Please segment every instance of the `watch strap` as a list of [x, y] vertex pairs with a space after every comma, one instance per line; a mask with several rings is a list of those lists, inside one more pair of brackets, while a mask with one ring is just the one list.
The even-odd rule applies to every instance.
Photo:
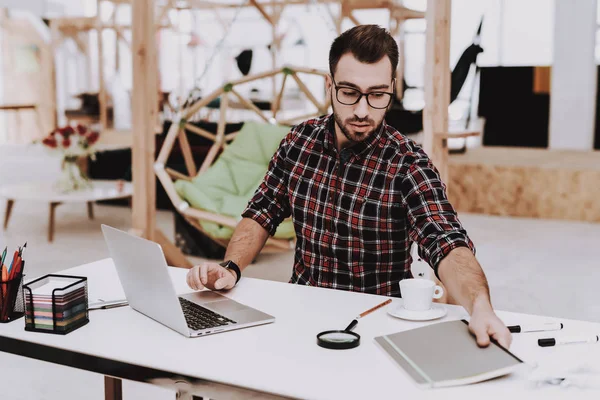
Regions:
[[234, 262], [230, 260], [226, 260], [219, 264], [220, 265], [225, 268], [233, 270], [236, 274], [237, 275], [236, 284], [238, 283], [241, 277], [241, 271], [237, 264]]

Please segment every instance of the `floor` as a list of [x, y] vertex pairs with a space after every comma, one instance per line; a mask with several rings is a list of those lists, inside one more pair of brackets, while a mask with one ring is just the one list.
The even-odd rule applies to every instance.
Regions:
[[[502, 310], [600, 322], [600, 304], [597, 300], [597, 283], [600, 279], [596, 250], [600, 236], [600, 224], [496, 217], [466, 214], [460, 216], [478, 250], [477, 255], [489, 280], [493, 305]], [[56, 212], [57, 219], [54, 244], [47, 243], [48, 205], [32, 202], [16, 202], [8, 230], [0, 233], [0, 245], [17, 246], [27, 241], [27, 275], [31, 278], [107, 257], [108, 253], [98, 225], [104, 223], [125, 229], [130, 226], [131, 214], [129, 209], [115, 206], [95, 206], [95, 220], [88, 220], [86, 206], [59, 206]], [[103, 377], [98, 375], [0, 353], [0, 385], [3, 399], [102, 399]], [[53, 158], [41, 149], [6, 146], [0, 146], [0, 184], [34, 179], [39, 180], [55, 179], [59, 169]], [[293, 253], [260, 256], [245, 275], [286, 282], [291, 272]], [[133, 382], [124, 382], [124, 398], [175, 399], [174, 392]], [[157, 224], [169, 238], [174, 234], [173, 216], [168, 212], [158, 212]], [[4, 202], [0, 200], [0, 214], [4, 215]]]

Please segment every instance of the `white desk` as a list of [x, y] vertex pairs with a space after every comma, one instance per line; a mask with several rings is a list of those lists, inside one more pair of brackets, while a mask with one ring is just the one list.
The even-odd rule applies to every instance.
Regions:
[[[544, 399], [574, 395], [578, 398], [598, 398], [598, 392], [549, 386], [535, 387], [522, 375], [514, 375], [474, 385], [444, 389], [427, 390], [418, 388], [373, 341], [375, 336], [413, 328], [425, 324], [400, 320], [388, 315], [385, 308], [362, 319], [354, 330], [361, 335], [361, 345], [355, 349], [340, 351], [327, 350], [317, 346], [315, 336], [320, 330], [343, 329], [359, 313], [382, 301], [382, 297], [244, 278], [228, 296], [276, 316], [276, 323], [197, 338], [189, 339], [126, 307], [109, 310], [91, 311], [89, 324], [65, 336], [23, 331], [23, 319], [7, 324], [0, 324], [0, 351], [71, 366], [119, 378], [150, 382], [173, 387], [173, 376], [181, 376], [197, 385], [206, 396], [217, 399], [232, 398], [248, 398], [253, 394], [270, 398], [266, 393], [297, 398], [324, 399], [382, 399], [386, 398], [427, 399]], [[545, 362], [585, 357], [600, 367], [600, 345], [575, 345], [539, 348], [536, 339], [549, 333], [515, 334], [511, 350], [527, 362]], [[123, 293], [111, 260], [107, 259], [62, 272], [89, 277], [89, 298], [121, 298]], [[561, 319], [565, 326], [562, 334], [600, 332], [600, 324]], [[554, 319], [499, 311], [500, 317], [508, 324], [549, 321]], [[177, 292], [182, 293], [189, 291], [185, 283], [186, 270], [172, 268], [171, 273]], [[448, 306], [449, 312], [445, 318], [430, 323], [467, 317], [466, 312], [459, 306]]]

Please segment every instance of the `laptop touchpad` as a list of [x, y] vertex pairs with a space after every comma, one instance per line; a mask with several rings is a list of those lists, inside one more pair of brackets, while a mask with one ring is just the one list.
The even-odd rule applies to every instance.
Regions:
[[238, 311], [246, 309], [248, 307], [232, 300], [225, 300], [223, 301], [212, 302], [204, 305], [207, 308], [211, 309], [211, 310], [221, 314], [229, 314]]

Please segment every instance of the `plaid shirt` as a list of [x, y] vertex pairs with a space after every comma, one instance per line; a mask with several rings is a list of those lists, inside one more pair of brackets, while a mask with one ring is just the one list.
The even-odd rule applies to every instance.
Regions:
[[412, 277], [410, 248], [413, 241], [418, 243], [420, 257], [430, 264], [436, 273], [438, 264], [452, 249], [462, 246], [475, 250], [446, 196], [445, 188], [433, 164], [421, 148], [390, 126], [384, 123], [381, 130], [362, 142], [338, 152], [334, 135], [334, 118], [330, 115], [306, 121], [292, 128], [271, 160], [267, 174], [242, 215], [257, 222], [273, 236], [280, 222], [291, 215], [297, 236], [293, 273], [290, 282], [294, 283], [399, 297], [399, 280]]

